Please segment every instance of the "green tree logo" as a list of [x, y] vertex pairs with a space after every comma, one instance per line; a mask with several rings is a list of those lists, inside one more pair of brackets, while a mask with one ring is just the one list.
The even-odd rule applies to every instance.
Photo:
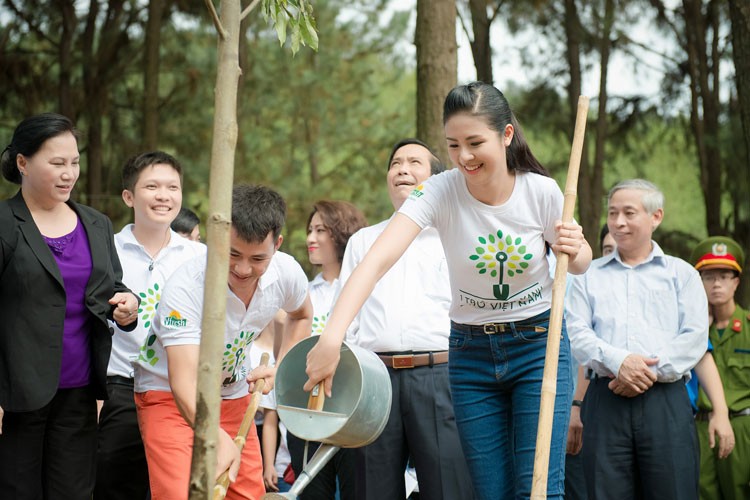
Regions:
[[324, 329], [327, 322], [327, 318], [328, 314], [327, 313], [319, 316], [314, 316], [312, 324], [312, 334], [313, 336], [317, 335], [321, 335]]
[[232, 342], [225, 345], [226, 349], [223, 354], [222, 371], [229, 374], [223, 381], [223, 385], [228, 385], [237, 381], [242, 375], [239, 369], [243, 366], [246, 357], [247, 347], [256, 335], [256, 332], [249, 332], [241, 331], [237, 337]]
[[504, 235], [502, 230], [498, 230], [495, 234], [490, 234], [486, 237], [481, 236], [477, 238], [481, 245], [475, 248], [475, 254], [470, 255], [469, 259], [476, 262], [475, 267], [481, 275], [487, 274], [493, 278], [498, 278], [498, 283], [493, 286], [493, 296], [499, 300], [506, 300], [510, 294], [510, 286], [503, 282], [506, 272], [508, 277], [512, 277], [518, 274], [522, 274], [529, 265], [528, 261], [534, 256], [528, 252], [520, 237], [514, 238], [509, 234]]
[[159, 305], [161, 293], [158, 283], [154, 283], [153, 288], [148, 288], [146, 292], [140, 292], [141, 302], [138, 309], [138, 313], [143, 324], [144, 328], [148, 329]]

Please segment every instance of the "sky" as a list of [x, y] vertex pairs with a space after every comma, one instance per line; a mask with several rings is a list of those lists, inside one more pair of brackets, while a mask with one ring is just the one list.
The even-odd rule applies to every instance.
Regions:
[[[652, 52], [670, 52], [670, 42], [648, 24], [648, 16], [643, 15], [638, 22], [630, 26], [629, 37], [653, 49], [650, 51], [634, 48], [637, 58], [615, 51], [610, 58], [608, 78], [608, 93], [612, 96], [618, 95], [625, 96], [640, 95], [649, 100], [657, 101], [661, 98], [660, 93], [663, 59]], [[544, 55], [550, 49], [544, 45], [546, 38], [533, 28], [521, 33], [511, 35], [502, 19], [497, 19], [492, 23], [491, 36], [494, 84], [502, 90], [511, 82], [515, 85], [524, 87], [550, 74]], [[457, 21], [458, 62], [457, 67], [458, 83], [466, 83], [477, 78], [469, 41]], [[599, 61], [590, 61], [590, 69], [583, 74], [582, 93], [594, 98], [599, 92]], [[389, 10], [409, 10], [414, 13], [411, 17], [411, 30], [416, 24], [416, 0], [400, 0], [390, 4]], [[540, 54], [540, 65], [522, 65], [522, 53], [528, 58]], [[415, 48], [410, 38], [404, 49], [408, 57], [415, 57]], [[556, 86], [562, 94], [568, 77], [562, 76]], [[674, 0], [667, 0], [667, 5]]]

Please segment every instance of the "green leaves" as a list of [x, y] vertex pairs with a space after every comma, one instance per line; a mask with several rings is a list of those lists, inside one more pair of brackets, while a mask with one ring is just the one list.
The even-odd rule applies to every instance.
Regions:
[[313, 9], [311, 4], [305, 0], [264, 0], [262, 6], [264, 19], [272, 24], [276, 31], [280, 45], [284, 45], [287, 38], [287, 31], [291, 29], [291, 38], [290, 47], [293, 55], [297, 53], [301, 45], [308, 46], [317, 52], [318, 46], [318, 37], [316, 24], [313, 15]]

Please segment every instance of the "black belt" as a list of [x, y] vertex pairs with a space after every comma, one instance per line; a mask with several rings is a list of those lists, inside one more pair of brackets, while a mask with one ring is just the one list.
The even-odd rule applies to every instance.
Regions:
[[490, 323], [479, 325], [462, 324], [451, 322], [451, 328], [468, 333], [489, 334], [493, 334], [511, 332], [515, 329], [517, 331], [532, 331], [538, 333], [542, 333], [547, 332], [547, 328], [542, 326], [504, 323]]
[[448, 351], [436, 351], [438, 352], [417, 353], [395, 354], [391, 355], [387, 354], [377, 354], [387, 367], [395, 369], [407, 369], [425, 366], [433, 366], [437, 364], [444, 364], [448, 362]]
[[[745, 416], [750, 416], [750, 407], [742, 410], [736, 411], [729, 410], [729, 418], [733, 418]], [[695, 414], [695, 419], [699, 421], [708, 421], [710, 416], [711, 411], [704, 410], [700, 410]]]
[[106, 380], [107, 384], [116, 385], [121, 385], [126, 386], [132, 388], [134, 387], [134, 379], [117, 375], [112, 376], [107, 376]]

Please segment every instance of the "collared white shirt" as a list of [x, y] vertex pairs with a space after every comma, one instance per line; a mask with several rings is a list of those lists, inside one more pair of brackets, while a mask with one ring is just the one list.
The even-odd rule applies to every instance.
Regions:
[[322, 273], [318, 273], [315, 277], [309, 284], [309, 293], [313, 309], [312, 335], [320, 335], [324, 329], [338, 289], [339, 279], [335, 279], [330, 283], [323, 278]]
[[[300, 265], [289, 255], [276, 251], [267, 270], [260, 278], [249, 307], [227, 287], [227, 303], [224, 341], [225, 347], [222, 358], [222, 382], [221, 395], [224, 400], [247, 396], [248, 388], [245, 378], [250, 370], [248, 352], [252, 342], [270, 322], [279, 309], [291, 312], [301, 308], [307, 296], [307, 279]], [[135, 392], [145, 392], [151, 390], [170, 391], [166, 353], [166, 347], [180, 345], [200, 345], [206, 258], [201, 257], [190, 261], [175, 271], [165, 286], [160, 305], [154, 318], [150, 333], [135, 364]]]
[[705, 292], [697, 271], [685, 261], [665, 254], [656, 242], [652, 241], [653, 249], [645, 261], [634, 266], [623, 264], [617, 251], [607, 256], [594, 260], [585, 274], [573, 277], [566, 303], [566, 320], [573, 353], [580, 363], [602, 376], [616, 376], [624, 359], [631, 353], [660, 359], [655, 369], [658, 382], [673, 382], [687, 376], [705, 353], [708, 339], [708, 306]]
[[109, 322], [114, 328], [111, 354], [107, 372], [108, 376], [116, 375], [129, 378], [133, 377], [132, 361], [138, 357], [140, 349], [143, 345], [150, 327], [152, 319], [158, 307], [164, 284], [174, 271], [186, 261], [206, 254], [206, 245], [189, 240], [170, 230], [170, 241], [153, 260], [132, 233], [133, 224], [128, 224], [114, 236], [115, 245], [123, 271], [123, 283], [141, 298], [141, 303], [138, 310], [138, 326], [132, 331], [123, 331], [113, 322]]
[[[444, 253], [437, 231], [433, 228], [425, 228], [417, 237], [402, 256], [377, 284], [347, 332], [347, 341], [375, 352], [414, 351], [436, 351], [447, 350], [450, 327], [449, 311], [451, 298], [448, 270]], [[342, 288], [355, 267], [363, 258], [379, 235], [384, 231], [389, 219], [376, 225], [361, 229], [350, 238], [344, 256], [339, 280]]]

